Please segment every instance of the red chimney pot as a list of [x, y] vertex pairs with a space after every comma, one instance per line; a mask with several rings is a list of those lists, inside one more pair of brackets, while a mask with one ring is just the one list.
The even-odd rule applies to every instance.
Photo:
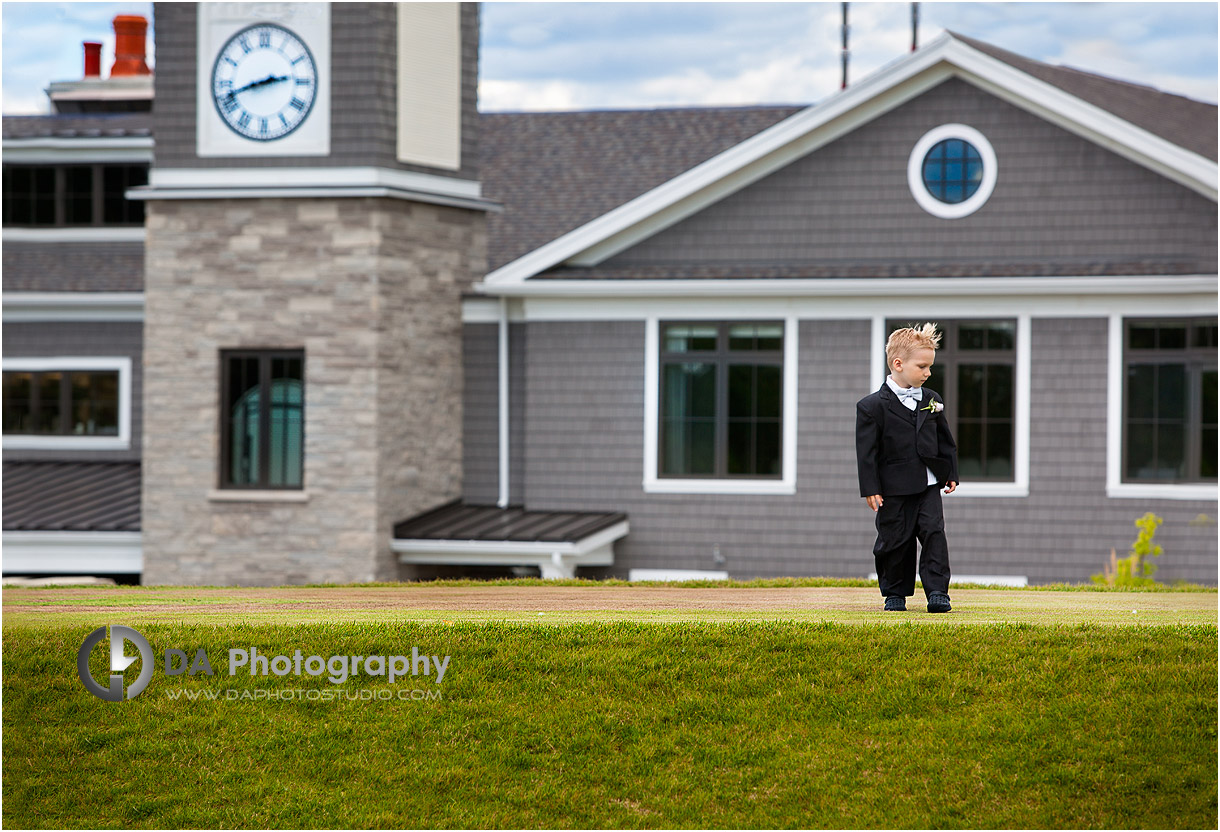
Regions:
[[147, 21], [143, 16], [129, 15], [119, 15], [114, 18], [113, 24], [116, 37], [115, 53], [116, 57], [110, 73], [111, 77], [151, 75], [151, 71], [147, 65], [145, 47], [146, 41]]
[[101, 51], [102, 45], [100, 42], [86, 41], [83, 43], [84, 51], [84, 78], [96, 78], [100, 77], [101, 65]]

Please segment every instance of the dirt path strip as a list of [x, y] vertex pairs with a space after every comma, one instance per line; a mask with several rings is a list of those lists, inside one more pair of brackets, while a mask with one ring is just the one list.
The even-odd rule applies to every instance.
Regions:
[[574, 587], [406, 587], [266, 588], [71, 588], [3, 589], [3, 623], [5, 627], [117, 623], [197, 623], [213, 625], [415, 621], [449, 624], [464, 621], [511, 621], [541, 623], [624, 620], [669, 622], [790, 621], [861, 623], [930, 623], [938, 625], [989, 624], [995, 623], [1143, 625], [1217, 624], [1217, 593], [1119, 593], [1012, 590], [960, 590], [952, 592], [954, 611], [945, 615], [930, 615], [920, 594], [908, 600], [908, 613], [883, 613], [877, 589], [832, 587], [784, 588]]

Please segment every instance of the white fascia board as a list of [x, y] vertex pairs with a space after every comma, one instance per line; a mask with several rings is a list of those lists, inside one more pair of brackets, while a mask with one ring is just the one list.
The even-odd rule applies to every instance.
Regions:
[[163, 189], [181, 190], [283, 188], [289, 180], [293, 189], [308, 188], [357, 188], [382, 187], [408, 191], [425, 192], [467, 199], [482, 199], [480, 181], [369, 166], [348, 167], [186, 168], [153, 169], [148, 188], [153, 192]]
[[113, 293], [93, 292], [3, 292], [3, 323], [62, 321], [101, 321], [142, 322], [144, 318], [144, 292]]
[[129, 242], [144, 243], [146, 239], [146, 230], [144, 226], [133, 227], [61, 228], [3, 228], [2, 239], [4, 243], [98, 243]]
[[31, 573], [63, 573], [83, 575], [124, 574], [143, 573], [142, 537], [140, 532], [70, 532], [4, 531], [2, 536], [3, 550], [3, 573], [8, 574]]
[[153, 158], [154, 139], [150, 137], [106, 137], [83, 138], [38, 137], [25, 139], [4, 139], [2, 145], [5, 163], [30, 164], [84, 163], [151, 163]]
[[[559, 263], [565, 262], [653, 217], [657, 213], [716, 185], [723, 179], [763, 160], [770, 161], [744, 171], [730, 184], [716, 189], [714, 198], [686, 204], [687, 214], [756, 180], [820, 145], [815, 143], [819, 137], [823, 144], [946, 79], [952, 73], [948, 66], [935, 71], [886, 100], [873, 105], [867, 118], [852, 118], [839, 129], [808, 141], [797, 151], [790, 150], [770, 159], [766, 158], [826, 124], [940, 63], [949, 36], [944, 35], [928, 48], [900, 60], [826, 101], [801, 111], [611, 211], [486, 275], [485, 284], [513, 285]], [[684, 216], [679, 212], [670, 223]], [[628, 239], [620, 235], [616, 244]]]
[[994, 95], [1191, 189], [1215, 201], [1217, 197], [1217, 163], [1135, 125], [1102, 108], [1074, 96], [1054, 85], [1034, 77], [962, 43], [954, 41], [949, 44], [946, 59], [961, 69], [963, 79]]
[[711, 279], [610, 280], [590, 279], [561, 280], [551, 279], [512, 284], [483, 282], [475, 285], [474, 290], [495, 296], [524, 297], [735, 297], [865, 297], [887, 295], [946, 297], [977, 296], [1105, 295], [1150, 295], [1216, 293], [1217, 275], [1150, 275], [1146, 276], [1063, 276], [928, 278]]

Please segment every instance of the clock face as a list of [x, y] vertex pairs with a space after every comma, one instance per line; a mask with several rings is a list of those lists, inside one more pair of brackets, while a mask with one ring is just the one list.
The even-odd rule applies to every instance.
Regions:
[[275, 24], [257, 24], [234, 34], [219, 52], [212, 70], [211, 91], [216, 108], [223, 122], [237, 134], [256, 141], [271, 141], [287, 136], [304, 122], [313, 108], [318, 86], [317, 68], [311, 52], [293, 32]]

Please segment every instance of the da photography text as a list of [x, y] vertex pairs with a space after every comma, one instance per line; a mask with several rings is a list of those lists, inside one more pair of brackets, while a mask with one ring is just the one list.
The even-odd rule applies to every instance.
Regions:
[[[410, 655], [376, 655], [342, 654], [328, 656], [304, 655], [299, 648], [290, 655], [265, 655], [252, 645], [247, 648], [232, 648], [227, 651], [228, 676], [268, 677], [303, 676], [324, 677], [333, 684], [341, 684], [355, 676], [382, 677], [392, 684], [404, 677], [434, 677], [434, 684], [441, 685], [452, 657], [423, 654], [413, 645]], [[153, 651], [146, 638], [134, 629], [119, 625], [109, 627], [110, 646], [109, 653], [111, 674], [108, 687], [103, 687], [91, 676], [89, 661], [93, 648], [107, 637], [107, 626], [99, 627], [88, 635], [78, 651], [77, 663], [80, 679], [87, 691], [104, 700], [115, 702], [134, 698], [146, 688], [152, 677], [155, 663]], [[200, 647], [191, 655], [185, 650], [169, 648], [162, 653], [162, 671], [167, 676], [215, 675], [212, 662], [205, 648]], [[140, 673], [134, 683], [125, 688], [123, 672], [138, 659], [141, 663]], [[126, 654], [127, 642], [134, 644], [139, 653], [133, 657]]]

